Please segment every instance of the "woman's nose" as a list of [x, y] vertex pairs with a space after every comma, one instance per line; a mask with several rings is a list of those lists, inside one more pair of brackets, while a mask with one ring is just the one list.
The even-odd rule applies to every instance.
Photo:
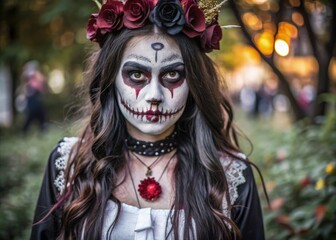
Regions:
[[162, 102], [164, 100], [163, 87], [156, 79], [152, 79], [152, 81], [147, 86], [145, 98], [146, 101], [151, 103], [158, 104]]

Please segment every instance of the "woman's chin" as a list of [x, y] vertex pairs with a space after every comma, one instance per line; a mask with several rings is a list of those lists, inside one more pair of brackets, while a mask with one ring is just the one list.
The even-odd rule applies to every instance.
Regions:
[[147, 123], [137, 124], [136, 126], [129, 122], [127, 127], [128, 131], [131, 136], [137, 139], [146, 141], [153, 141], [163, 139], [171, 134], [174, 130], [175, 123], [174, 125], [170, 124], [156, 123]]

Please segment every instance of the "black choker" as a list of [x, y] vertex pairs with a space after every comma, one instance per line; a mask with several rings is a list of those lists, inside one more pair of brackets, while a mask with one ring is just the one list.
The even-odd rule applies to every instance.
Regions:
[[147, 156], [159, 156], [170, 152], [177, 148], [177, 144], [176, 140], [177, 132], [174, 131], [171, 135], [162, 140], [154, 142], [151, 142], [143, 141], [135, 139], [130, 136], [126, 139], [125, 140], [126, 145], [129, 150], [140, 155]]

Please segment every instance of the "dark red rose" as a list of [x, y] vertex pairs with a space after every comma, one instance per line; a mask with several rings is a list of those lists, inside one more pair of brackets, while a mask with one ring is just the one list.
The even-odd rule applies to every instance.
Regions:
[[119, 1], [108, 1], [107, 3], [103, 5], [99, 13], [97, 20], [97, 25], [103, 35], [107, 32], [111, 32], [113, 30], [120, 30], [123, 26], [123, 3]]
[[97, 28], [97, 18], [98, 14], [92, 14], [88, 21], [87, 31], [86, 35], [87, 39], [94, 41], [95, 37], [96, 38], [98, 26]]
[[222, 31], [220, 26], [216, 23], [214, 23], [206, 28], [205, 32], [201, 35], [201, 46], [205, 52], [210, 52], [214, 49], [219, 49], [220, 47], [220, 41], [222, 37]]
[[184, 10], [186, 23], [183, 30], [184, 34], [188, 36], [189, 38], [193, 38], [199, 36], [205, 31], [206, 27], [206, 22], [204, 14], [202, 10], [198, 7], [197, 3], [192, 0], [182, 0], [182, 5]]
[[97, 20], [98, 14], [92, 14], [88, 21], [88, 24], [86, 36], [89, 40], [97, 42], [101, 42], [103, 38], [103, 36], [100, 32], [97, 25]]
[[184, 27], [185, 23], [184, 13], [180, 3], [179, 0], [159, 0], [158, 3], [151, 13], [150, 18], [151, 22], [155, 23], [154, 24], [160, 28], [164, 29], [164, 31], [171, 35], [175, 35], [182, 31], [183, 27]]
[[125, 3], [124, 10], [124, 24], [127, 28], [132, 29], [139, 28], [143, 26], [148, 18], [150, 14], [150, 13], [154, 6], [154, 2], [149, 0], [136, 0], [130, 1], [130, 0]]

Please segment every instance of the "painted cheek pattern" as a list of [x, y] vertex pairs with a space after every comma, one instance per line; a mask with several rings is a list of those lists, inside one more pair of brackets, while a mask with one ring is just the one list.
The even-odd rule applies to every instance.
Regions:
[[135, 90], [136, 98], [137, 99], [140, 92], [142, 88], [143, 88], [150, 82], [151, 78], [151, 74], [148, 72], [144, 72], [137, 70], [133, 69], [123, 68], [122, 73], [122, 77], [124, 84], [134, 89]]

